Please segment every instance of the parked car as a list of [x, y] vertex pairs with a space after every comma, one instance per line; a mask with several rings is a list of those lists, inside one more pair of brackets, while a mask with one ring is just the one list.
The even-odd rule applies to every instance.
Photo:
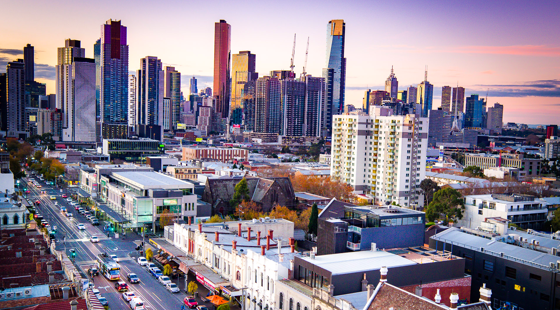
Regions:
[[167, 290], [168, 290], [173, 293], [177, 293], [181, 291], [180, 290], [176, 284], [171, 282], [165, 285]]
[[101, 296], [98, 296], [98, 299], [102, 306], [108, 306], [108, 302], [106, 298]]
[[144, 266], [148, 264], [148, 262], [146, 258], [141, 256], [139, 257], [138, 257], [137, 261], [139, 265]]
[[123, 281], [117, 281], [119, 282], [115, 283], [115, 288], [116, 288], [118, 292], [127, 291], [128, 291], [129, 288], [127, 284]]
[[91, 221], [92, 225], [97, 226], [99, 225], [99, 221], [96, 219], [94, 219]]
[[148, 270], [151, 270], [153, 268], [157, 268], [157, 266], [153, 263], [149, 262], [145, 265]]
[[92, 292], [93, 292], [95, 296], [100, 297], [101, 295], [100, 296], [100, 292], [99, 290], [94, 288], [93, 290], [92, 288]]
[[66, 198], [69, 197], [65, 194], [64, 193], [61, 197], [64, 198]]
[[78, 225], [77, 223], [77, 228], [80, 230], [85, 230], [85, 225], [83, 223], [79, 223]]
[[92, 236], [91, 235], [90, 240], [92, 243], [97, 243], [99, 242], [99, 238], [96, 236]]
[[158, 278], [159, 282], [163, 284], [164, 285], [168, 285], [166, 284], [171, 283], [171, 279], [167, 276], [163, 275]]
[[188, 296], [184, 298], [184, 304], [190, 308], [194, 308], [199, 305], [198, 304], [196, 300], [192, 297], [188, 297]]
[[129, 273], [127, 276], [128, 281], [131, 283], [139, 283], [140, 281], [138, 277], [135, 273]]
[[129, 291], [122, 293], [122, 297], [125, 301], [129, 302], [135, 297], [136, 297], [135, 293], [130, 291]]
[[140, 298], [136, 297], [130, 301], [129, 305], [132, 310], [145, 310], [143, 302]]
[[[68, 201], [66, 202], [72, 202], [72, 199], [70, 198], [65, 199]], [[64, 194], [64, 196], [65, 196], [65, 195]], [[64, 198], [64, 197], [63, 196], [63, 198]]]
[[207, 307], [203, 305], [199, 305], [198, 307], [197, 305], [197, 310], [208, 310], [208, 308]]
[[156, 267], [150, 269], [150, 273], [157, 279], [163, 275], [160, 269]]

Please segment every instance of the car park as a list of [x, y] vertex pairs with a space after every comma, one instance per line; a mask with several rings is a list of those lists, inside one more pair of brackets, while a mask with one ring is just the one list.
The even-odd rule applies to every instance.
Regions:
[[165, 285], [167, 290], [168, 290], [173, 293], [177, 293], [181, 291], [180, 290], [176, 284], [171, 282]]
[[127, 284], [123, 281], [117, 281], [119, 282], [115, 283], [115, 287], [119, 292], [128, 291], [129, 288]]
[[171, 283], [171, 279], [167, 276], [163, 275], [161, 276], [159, 276], [158, 280], [161, 284], [165, 285], [169, 283]]
[[190, 308], [194, 308], [199, 305], [194, 297], [188, 297], [188, 296], [184, 298], [184, 304]]
[[148, 262], [146, 258], [141, 256], [139, 257], [138, 257], [137, 261], [139, 265], [144, 266], [148, 264]]
[[129, 302], [135, 297], [136, 297], [135, 293], [130, 291], [129, 291], [122, 293], [122, 297], [125, 301]]
[[78, 225], [77, 223], [77, 228], [80, 230], [85, 230], [85, 225], [81, 223], [79, 223]]
[[127, 276], [127, 278], [129, 282], [134, 284], [135, 283], [139, 283], [140, 281], [138, 277], [135, 273], [129, 273]]
[[92, 243], [97, 243], [99, 242], [99, 238], [96, 236], [92, 236], [91, 235], [90, 240]]

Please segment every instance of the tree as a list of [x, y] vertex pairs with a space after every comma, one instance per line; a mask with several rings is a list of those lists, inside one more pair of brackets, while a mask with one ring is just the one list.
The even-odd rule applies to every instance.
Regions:
[[317, 236], [318, 226], [318, 208], [316, 204], [314, 203], [312, 207], [311, 213], [308, 226], [308, 232], [316, 236]]
[[230, 310], [230, 306], [229, 303], [224, 303], [226, 304], [223, 304], [217, 307], [217, 310]]
[[166, 226], [170, 225], [171, 222], [174, 215], [169, 212], [169, 210], [164, 209], [161, 214], [159, 220], [159, 225], [162, 229]]
[[197, 286], [196, 282], [192, 281], [190, 282], [189, 283], [187, 288], [187, 292], [193, 295], [194, 295], [196, 291], [197, 293], [198, 288], [198, 284]]
[[291, 153], [289, 146], [285, 145], [287, 146], [283, 146], [281, 152], [282, 153]]
[[253, 201], [243, 201], [243, 202], [239, 204], [235, 210], [234, 215], [243, 220], [251, 220], [255, 218], [260, 218], [264, 216], [264, 214], [261, 206], [257, 204]]
[[234, 163], [232, 167], [232, 169], [237, 169], [238, 168], [236, 164]]
[[37, 150], [34, 154], [34, 156], [33, 156], [36, 161], [40, 161], [44, 156], [44, 154], [41, 150]]
[[17, 157], [13, 156], [10, 156], [9, 159], [10, 170], [13, 174], [15, 179], [23, 178], [22, 177], [26, 175], [25, 174], [22, 170], [20, 162]]
[[426, 216], [429, 221], [434, 221], [439, 218], [443, 215], [445, 220], [448, 221], [455, 218], [460, 219], [463, 217], [464, 203], [461, 193], [451, 187], [447, 187], [442, 189], [435, 193], [432, 201], [426, 209]]
[[149, 262], [153, 256], [153, 252], [151, 248], [148, 248], [145, 253], [146, 258]]
[[240, 170], [244, 170], [245, 168], [245, 167], [242, 163], [239, 167]]
[[277, 205], [272, 210], [269, 215], [270, 217], [275, 218], [288, 220], [294, 223], [294, 224], [297, 222], [298, 218], [297, 213], [295, 210], [291, 210], [285, 206], [281, 206]]
[[218, 223], [223, 222], [222, 218], [217, 214], [215, 215], [213, 215], [210, 219], [205, 222], [207, 223]]
[[232, 198], [230, 201], [230, 207], [235, 208], [242, 202], [250, 199], [249, 195], [249, 191], [247, 183], [247, 181], [244, 177], [235, 187], [234, 189], [234, 193]]
[[551, 222], [552, 230], [555, 232], [559, 230], [560, 230], [560, 208], [559, 208], [554, 211], [554, 217], [553, 217]]
[[420, 187], [424, 193], [425, 202], [424, 204], [425, 206], [429, 204], [433, 198], [434, 193], [441, 189], [440, 188], [437, 184], [437, 183], [430, 179], [425, 179], [421, 181], [420, 186]]
[[463, 174], [472, 177], [484, 177], [483, 171], [480, 167], [474, 166], [468, 166], [463, 169]]
[[296, 229], [298, 229], [307, 230], [309, 225], [310, 220], [312, 211], [312, 208], [307, 208], [303, 211], [302, 211], [294, 225]]
[[167, 276], [171, 275], [172, 271], [172, 268], [170, 264], [165, 264], [167, 265], [164, 265], [163, 271], [163, 275], [167, 275]]

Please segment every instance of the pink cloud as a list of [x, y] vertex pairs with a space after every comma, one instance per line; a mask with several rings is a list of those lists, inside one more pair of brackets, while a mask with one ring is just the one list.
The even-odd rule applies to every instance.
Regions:
[[481, 72], [481, 74], [490, 75], [490, 74], [494, 74], [495, 72], [491, 70], [489, 70]]
[[551, 47], [543, 45], [524, 45], [520, 46], [470, 46], [456, 47], [449, 50], [449, 52], [454, 53], [477, 54], [493, 54], [508, 55], [531, 56], [560, 56], [560, 47]]

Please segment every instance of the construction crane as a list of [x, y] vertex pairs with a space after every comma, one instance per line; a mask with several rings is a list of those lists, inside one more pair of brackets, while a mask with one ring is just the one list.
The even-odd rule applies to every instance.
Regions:
[[290, 68], [291, 68], [292, 75], [295, 75], [294, 72], [295, 65], [294, 64], [295, 53], [296, 43], [296, 34], [294, 34], [294, 41], [292, 53], [291, 62]]
[[308, 57], [309, 40], [309, 36], [308, 38], [307, 45], [306, 49], [305, 58], [303, 69], [301, 76], [302, 81], [304, 78], [305, 80], [306, 73], [307, 75], [306, 68]]

